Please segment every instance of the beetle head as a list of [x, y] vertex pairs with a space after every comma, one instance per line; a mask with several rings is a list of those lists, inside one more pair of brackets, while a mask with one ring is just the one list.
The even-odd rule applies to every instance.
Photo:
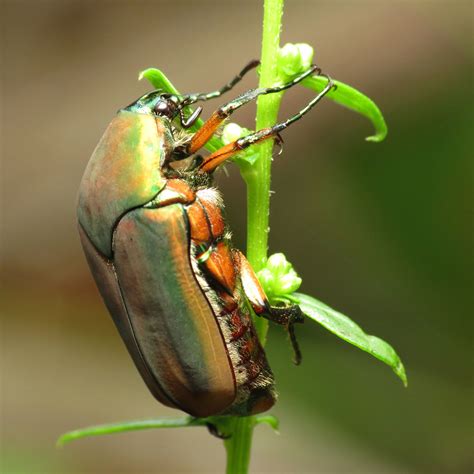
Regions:
[[166, 118], [171, 121], [179, 116], [181, 124], [184, 128], [187, 128], [194, 124], [203, 109], [199, 106], [188, 118], [184, 117], [183, 108], [188, 105], [187, 99], [173, 94], [163, 92], [162, 90], [158, 89], [143, 96], [135, 102], [130, 105], [126, 109], [134, 112], [153, 115]]
[[153, 113], [158, 116], [166, 117], [172, 121], [178, 114], [181, 109], [180, 105], [180, 100], [177, 96], [170, 94], [160, 94], [153, 106]]

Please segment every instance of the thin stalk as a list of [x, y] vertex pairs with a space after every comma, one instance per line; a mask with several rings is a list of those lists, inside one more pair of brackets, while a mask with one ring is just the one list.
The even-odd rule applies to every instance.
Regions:
[[[254, 269], [258, 271], [263, 267], [267, 259], [269, 224], [271, 165], [273, 145], [273, 140], [268, 140], [258, 146], [259, 157], [253, 165], [249, 165], [242, 170], [247, 187], [247, 256]], [[277, 71], [277, 56], [280, 40], [281, 23], [283, 12], [283, 0], [264, 0], [264, 10], [260, 78], [259, 87], [271, 86], [278, 80]], [[233, 421], [232, 437], [225, 442], [227, 453], [227, 474], [247, 474], [249, 465], [253, 431], [255, 424], [254, 417], [236, 417]], [[259, 98], [257, 104], [256, 129], [270, 127], [276, 123], [282, 94], [270, 94]], [[268, 323], [262, 318], [257, 318], [255, 324], [261, 343], [265, 343], [268, 327]]]
[[[273, 146], [273, 140], [268, 140], [258, 146], [260, 155], [246, 181], [247, 187], [247, 256], [255, 271], [261, 270], [267, 261], [269, 225], [270, 191], [271, 177], [271, 166]], [[260, 77], [259, 87], [266, 87], [274, 85], [278, 80], [277, 60], [283, 11], [283, 0], [264, 0], [264, 14]], [[273, 126], [277, 120], [282, 93], [259, 96], [257, 103], [256, 130]], [[269, 323], [264, 318], [258, 318], [256, 322], [256, 328], [262, 343], [264, 344]]]
[[225, 441], [225, 445], [227, 454], [227, 465], [226, 474], [247, 474], [249, 466], [253, 433], [254, 423], [253, 417], [234, 417], [232, 425], [232, 435], [229, 439]]

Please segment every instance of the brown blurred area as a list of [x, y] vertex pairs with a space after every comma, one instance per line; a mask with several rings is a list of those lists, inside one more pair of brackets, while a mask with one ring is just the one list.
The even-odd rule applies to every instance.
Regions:
[[[369, 122], [327, 101], [285, 133], [284, 153], [274, 160], [270, 251], [284, 251], [304, 279], [303, 290], [349, 315], [366, 330], [391, 342], [401, 355], [408, 369], [409, 387], [405, 391], [387, 367], [308, 322], [298, 331], [304, 355], [303, 367], [292, 367], [289, 347], [280, 330], [271, 331], [269, 356], [279, 382], [280, 401], [275, 410], [282, 424], [278, 437], [265, 426], [256, 430], [252, 472], [349, 473], [472, 472], [472, 271], [472, 88], [472, 2], [455, 1], [286, 1], [282, 42], [307, 42], [315, 47], [315, 59], [331, 76], [358, 88], [377, 101], [390, 127], [386, 142], [372, 145], [362, 139], [371, 133]], [[81, 426], [136, 418], [180, 415], [154, 402], [135, 370], [97, 293], [81, 250], [75, 225], [75, 196], [88, 157], [115, 112], [151, 87], [136, 80], [139, 71], [150, 66], [161, 68], [182, 92], [213, 90], [228, 81], [249, 59], [259, 56], [262, 15], [260, 1], [78, 1], [2, 1], [1, 186], [2, 193], [1, 428], [1, 473], [139, 473], [222, 472], [225, 460], [221, 442], [199, 429], [140, 432], [78, 441], [58, 451], [53, 444], [60, 433]], [[234, 165], [218, 175], [238, 247], [245, 245], [245, 189]], [[302, 89], [286, 94], [281, 116], [287, 116], [305, 103], [311, 93]], [[249, 106], [234, 119], [252, 129], [254, 107]], [[253, 78], [247, 80], [234, 94], [256, 84]], [[206, 117], [217, 104], [209, 103], [204, 111]]]

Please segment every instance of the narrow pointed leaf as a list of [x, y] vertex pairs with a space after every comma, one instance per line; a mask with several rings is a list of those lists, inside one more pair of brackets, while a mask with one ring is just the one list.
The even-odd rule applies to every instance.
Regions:
[[323, 326], [328, 330], [337, 336], [372, 355], [380, 360], [390, 366], [397, 376], [401, 379], [405, 386], [407, 386], [407, 379], [404, 367], [399, 357], [391, 346], [381, 339], [375, 336], [365, 334], [363, 330], [346, 316], [331, 308], [325, 304], [310, 296], [300, 293], [294, 293], [293, 296], [297, 298], [302, 311], [310, 318]]
[[175, 419], [154, 419], [140, 420], [92, 426], [68, 432], [60, 436], [57, 442], [57, 446], [62, 446], [71, 441], [86, 437], [119, 433], [138, 430], [164, 428], [176, 428], [185, 427], [204, 426], [207, 421], [205, 418], [184, 417]]
[[144, 78], [148, 80], [155, 89], [161, 89], [165, 92], [172, 94], [180, 95], [178, 91], [171, 82], [161, 70], [154, 68], [148, 68], [140, 72], [139, 76], [139, 80], [142, 80]]
[[[326, 97], [366, 117], [371, 121], [375, 129], [375, 134], [365, 139], [370, 142], [380, 142], [384, 140], [388, 131], [386, 123], [382, 114], [375, 102], [354, 88], [339, 81], [332, 80], [337, 87], [328, 92]], [[315, 76], [305, 79], [302, 83], [303, 85], [317, 92], [321, 92], [327, 84], [327, 78], [320, 76]]]
[[279, 428], [279, 419], [272, 415], [256, 415], [255, 418], [255, 424], [267, 424], [272, 427], [274, 431], [278, 432]]

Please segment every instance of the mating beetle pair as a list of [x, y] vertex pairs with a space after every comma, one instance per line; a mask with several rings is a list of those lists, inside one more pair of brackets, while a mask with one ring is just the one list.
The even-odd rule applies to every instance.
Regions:
[[250, 90], [219, 108], [195, 134], [186, 133], [186, 129], [193, 125], [202, 111], [201, 106], [187, 118], [183, 107], [219, 96], [233, 87], [245, 73], [258, 65], [258, 61], [252, 61], [226, 86], [212, 93], [177, 96], [154, 90], [120, 111], [110, 124], [90, 159], [80, 186], [77, 213], [82, 244], [91, 270], [104, 301], [138, 369], [151, 392], [160, 402], [199, 417], [221, 414], [244, 415], [255, 414], [269, 409], [275, 402], [274, 378], [251, 321], [251, 311], [287, 327], [298, 357], [299, 353], [294, 337], [293, 324], [304, 320], [299, 306], [273, 307], [269, 302], [245, 256], [233, 247], [223, 215], [223, 205], [219, 192], [212, 187], [212, 173], [222, 163], [250, 145], [272, 138], [311, 109], [332, 88], [332, 82], [301, 111], [286, 121], [243, 137], [204, 157], [195, 155], [235, 110], [262, 94], [280, 92], [321, 71], [315, 65], [285, 85]]

